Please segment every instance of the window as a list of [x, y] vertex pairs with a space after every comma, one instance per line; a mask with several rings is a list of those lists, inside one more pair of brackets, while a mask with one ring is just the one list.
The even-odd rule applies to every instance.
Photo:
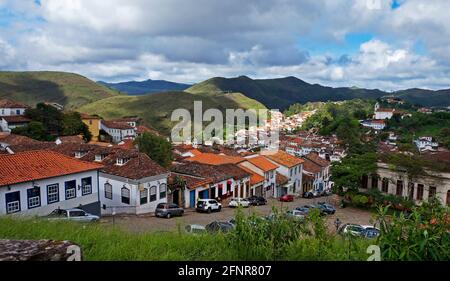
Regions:
[[16, 192], [7, 193], [5, 196], [6, 202], [6, 210], [7, 214], [15, 213], [20, 211], [21, 210], [20, 201], [20, 192], [18, 191]]
[[414, 192], [415, 184], [413, 182], [409, 182], [408, 185], [408, 198], [409, 200], [413, 200], [414, 198]]
[[361, 188], [367, 189], [368, 185], [368, 177], [367, 175], [363, 175], [361, 179]]
[[156, 201], [157, 199], [157, 188], [156, 186], [152, 186], [150, 189], [150, 202]]
[[372, 181], [371, 186], [372, 188], [377, 189], [378, 187], [378, 175], [373, 175], [372, 177]]
[[16, 115], [20, 115], [21, 113], [21, 111], [20, 110], [16, 110]]
[[70, 217], [82, 217], [86, 216], [86, 213], [84, 211], [80, 210], [75, 210], [77, 211], [70, 211]]
[[290, 176], [291, 178], [293, 174], [293, 170], [295, 169], [290, 169]]
[[435, 197], [436, 197], [436, 187], [430, 186], [429, 189], [429, 194], [428, 198], [431, 199]]
[[89, 120], [89, 125], [92, 125], [92, 120]]
[[387, 178], [383, 178], [382, 183], [382, 192], [388, 193], [389, 185], [389, 179]]
[[82, 184], [82, 193], [83, 197], [85, 195], [92, 194], [92, 177], [87, 177], [89, 178], [84, 178], [81, 180]]
[[32, 209], [41, 206], [41, 202], [40, 197], [41, 199], [40, 192], [40, 187], [36, 186], [30, 189], [27, 189], [28, 208], [28, 209]]
[[161, 184], [160, 187], [160, 199], [166, 198], [167, 186], [166, 184]]
[[419, 184], [418, 183], [417, 188], [416, 200], [423, 200], [423, 196], [424, 186], [423, 184]]
[[126, 164], [126, 162], [130, 159], [121, 158], [117, 158], [116, 162], [116, 166], [117, 165], [121, 166]]
[[449, 205], [450, 205], [450, 190], [447, 191], [446, 204]]
[[76, 198], [76, 181], [74, 180], [66, 182], [65, 183], [65, 199], [67, 200], [71, 199]]
[[97, 154], [99, 155], [95, 155], [95, 160], [96, 162], [100, 162], [104, 159], [103, 155]]
[[47, 204], [51, 204], [54, 203], [59, 202], [59, 184], [53, 184], [47, 186]]
[[105, 183], [104, 186], [105, 198], [108, 199], [112, 200], [113, 198], [112, 185], [108, 183]]
[[130, 204], [130, 190], [128, 188], [124, 187], [121, 190], [121, 202], [125, 204]]
[[148, 203], [148, 189], [145, 189], [140, 191], [140, 204], [143, 205]]
[[397, 184], [396, 193], [397, 196], [402, 196], [403, 192], [403, 181], [399, 180], [397, 180]]

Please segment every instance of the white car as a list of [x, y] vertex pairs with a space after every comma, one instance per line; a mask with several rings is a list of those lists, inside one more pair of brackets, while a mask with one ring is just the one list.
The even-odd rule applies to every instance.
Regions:
[[298, 210], [294, 210], [296, 209], [289, 211], [285, 214], [288, 216], [298, 220], [304, 220], [305, 218], [305, 212]]
[[55, 209], [48, 217], [49, 220], [66, 220], [82, 222], [90, 222], [97, 221], [99, 220], [99, 216], [93, 215], [88, 213], [81, 209], [66, 209], [68, 210], [60, 209]]
[[222, 206], [223, 205], [216, 200], [214, 199], [199, 199], [196, 206], [196, 210], [199, 212], [206, 212], [210, 213], [213, 211], [219, 211], [220, 213]]
[[232, 198], [228, 206], [232, 208], [241, 207], [246, 208], [250, 206], [250, 202], [248, 200], [240, 198]]

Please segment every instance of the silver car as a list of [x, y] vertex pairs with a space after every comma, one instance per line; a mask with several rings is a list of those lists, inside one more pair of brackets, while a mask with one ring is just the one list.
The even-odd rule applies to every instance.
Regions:
[[100, 220], [99, 216], [93, 215], [84, 211], [85, 210], [79, 209], [66, 209], [68, 210], [60, 209], [55, 209], [48, 217], [49, 220], [66, 220], [82, 222], [91, 222]]

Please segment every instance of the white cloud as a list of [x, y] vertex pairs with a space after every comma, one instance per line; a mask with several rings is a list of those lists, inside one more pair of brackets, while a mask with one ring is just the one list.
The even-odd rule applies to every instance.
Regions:
[[[78, 72], [91, 78], [115, 81], [131, 79], [164, 79], [190, 83], [216, 76], [228, 76], [247, 75], [258, 78], [278, 77], [294, 75], [311, 82], [340, 86], [380, 87], [386, 89], [417, 87], [441, 88], [449, 87], [450, 59], [450, 22], [447, 15], [450, 8], [450, 1], [434, 0], [426, 1], [412, 0], [404, 1], [399, 8], [392, 10], [388, 0], [379, 1], [381, 5], [375, 9], [362, 0], [302, 0], [227, 1], [209, 0], [131, 0], [127, 1], [113, 0], [103, 1], [73, 0], [42, 0], [40, 6], [30, 1], [0, 0], [0, 7], [4, 6], [20, 15], [8, 28], [0, 28], [3, 40], [0, 40], [0, 67], [4, 69], [45, 69]], [[326, 52], [327, 45], [343, 44], [348, 33], [364, 33], [373, 34], [374, 39], [360, 44], [359, 49], [353, 53]], [[300, 37], [323, 43], [323, 54], [311, 55], [297, 43]], [[417, 41], [425, 47], [424, 53], [417, 51], [416, 46]], [[339, 61], [340, 55], [347, 55], [346, 64]]]

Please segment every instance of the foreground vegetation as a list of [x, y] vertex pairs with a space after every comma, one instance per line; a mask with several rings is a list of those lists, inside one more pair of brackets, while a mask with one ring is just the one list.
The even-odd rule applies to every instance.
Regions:
[[254, 216], [245, 216], [238, 210], [236, 214], [236, 228], [229, 233], [219, 234], [190, 235], [183, 232], [180, 227], [177, 232], [134, 234], [97, 224], [83, 224], [38, 220], [23, 220], [8, 218], [0, 218], [0, 239], [42, 239], [69, 240], [81, 246], [84, 260], [184, 260], [190, 261], [239, 260], [268, 261], [291, 260], [335, 260], [366, 261], [371, 253], [367, 253], [367, 248], [371, 245], [379, 245], [382, 260], [450, 260], [450, 249], [448, 227], [448, 209], [435, 204], [414, 209], [408, 220], [403, 215], [390, 217], [387, 213], [388, 207], [380, 208], [377, 216], [374, 222], [381, 227], [381, 235], [378, 239], [366, 240], [350, 236], [344, 237], [330, 233], [323, 218], [317, 211], [312, 211], [308, 218], [303, 222], [296, 221], [274, 210], [274, 219], [269, 220]]

